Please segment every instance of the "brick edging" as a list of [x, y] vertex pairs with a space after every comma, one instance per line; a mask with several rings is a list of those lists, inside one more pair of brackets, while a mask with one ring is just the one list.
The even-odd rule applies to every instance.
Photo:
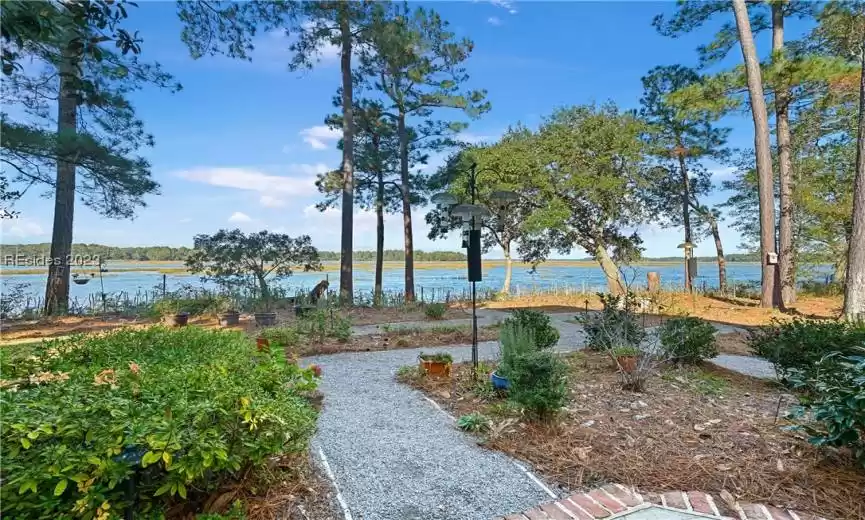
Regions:
[[735, 511], [736, 517], [723, 516], [714, 499], [710, 494], [696, 491], [674, 491], [661, 494], [653, 493], [642, 495], [635, 490], [619, 484], [609, 484], [592, 490], [573, 494], [565, 498], [542, 504], [530, 510], [501, 517], [496, 520], [612, 520], [638, 510], [654, 506], [685, 512], [711, 519], [734, 520], [827, 520], [813, 515], [761, 504], [732, 504], [727, 508]]

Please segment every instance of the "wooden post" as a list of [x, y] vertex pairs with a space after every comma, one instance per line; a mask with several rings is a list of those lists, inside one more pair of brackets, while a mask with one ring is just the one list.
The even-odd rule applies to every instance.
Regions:
[[655, 293], [660, 291], [660, 276], [658, 272], [647, 272], [647, 290], [651, 293]]

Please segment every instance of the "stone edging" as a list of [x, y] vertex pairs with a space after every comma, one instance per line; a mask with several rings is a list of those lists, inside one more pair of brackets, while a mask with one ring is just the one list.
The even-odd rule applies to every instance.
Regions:
[[537, 507], [522, 513], [511, 514], [496, 520], [613, 520], [642, 509], [652, 508], [686, 512], [695, 516], [710, 519], [735, 520], [827, 520], [811, 515], [761, 504], [734, 504], [732, 508], [736, 511], [737, 517], [723, 516], [710, 494], [694, 491], [677, 491], [660, 494], [642, 494], [619, 484], [611, 484], [586, 492], [576, 493], [556, 501], [542, 504]]

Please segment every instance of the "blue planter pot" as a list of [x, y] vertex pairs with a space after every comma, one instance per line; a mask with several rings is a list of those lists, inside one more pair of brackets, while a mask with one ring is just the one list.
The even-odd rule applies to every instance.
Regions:
[[510, 388], [510, 383], [508, 379], [500, 376], [495, 372], [493, 372], [490, 377], [491, 378], [491, 382], [493, 386], [496, 390], [506, 390]]

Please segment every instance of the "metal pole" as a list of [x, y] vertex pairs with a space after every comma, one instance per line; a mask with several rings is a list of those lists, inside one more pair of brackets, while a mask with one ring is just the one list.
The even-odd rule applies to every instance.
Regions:
[[[472, 280], [472, 359], [473, 369], [472, 374], [476, 379], [479, 366], [478, 351], [477, 328], [476, 299], [476, 282]], [[473, 163], [471, 167], [470, 181], [471, 203], [474, 205], [476, 201], [476, 163]], [[472, 217], [472, 230], [474, 229], [475, 221], [475, 217]], [[467, 258], [471, 258], [471, 254], [469, 254]], [[468, 244], [471, 245], [471, 239]]]

